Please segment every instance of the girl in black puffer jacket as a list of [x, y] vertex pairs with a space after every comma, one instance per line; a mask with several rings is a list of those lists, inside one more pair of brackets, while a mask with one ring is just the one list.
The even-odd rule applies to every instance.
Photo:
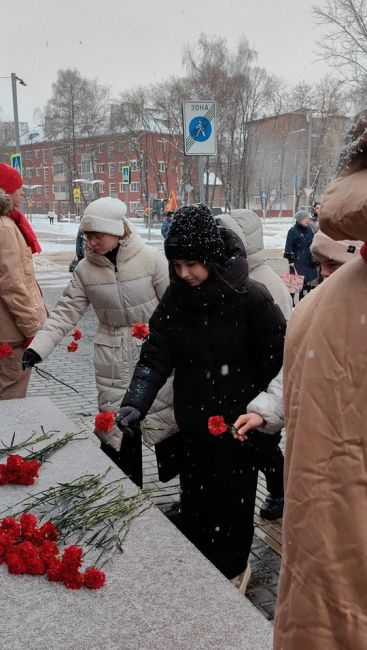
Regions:
[[257, 455], [259, 432], [254, 432], [249, 440], [234, 438], [229, 432], [215, 437], [208, 432], [208, 418], [215, 415], [222, 415], [226, 423], [235, 423], [241, 414], [246, 413], [247, 404], [261, 391], [265, 390], [282, 365], [285, 319], [264, 286], [248, 278], [245, 248], [240, 240], [232, 231], [217, 227], [208, 209], [202, 205], [182, 207], [175, 215], [165, 245], [165, 252], [170, 264], [171, 283], [150, 320], [150, 334], [143, 344], [140, 359], [116, 420], [122, 426], [145, 416], [159, 389], [174, 370], [174, 407], [176, 420], [180, 429], [184, 450], [181, 469], [182, 509], [185, 531], [194, 544], [231, 580], [246, 570], [253, 534], [253, 519], [257, 478]]

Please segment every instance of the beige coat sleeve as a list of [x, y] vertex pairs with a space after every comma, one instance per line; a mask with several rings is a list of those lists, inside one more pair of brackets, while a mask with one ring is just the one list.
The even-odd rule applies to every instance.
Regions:
[[37, 333], [30, 346], [34, 350], [39, 354], [42, 360], [46, 359], [56, 346], [62, 339], [78, 322], [85, 312], [89, 304], [89, 301], [82, 283], [76, 271], [73, 276], [56, 305], [44, 324], [42, 329]]
[[[32, 337], [41, 325], [37, 309], [30, 303], [29, 290], [27, 286], [27, 275], [34, 280], [34, 274], [33, 263], [31, 258], [23, 260], [17, 239], [10, 230], [3, 229], [0, 253], [0, 286], [1, 298], [6, 305], [13, 318], [16, 325], [25, 338]], [[25, 265], [30, 267], [25, 269]]]
[[169, 284], [168, 263], [166, 259], [162, 254], [157, 252], [157, 257], [155, 269], [153, 279], [153, 285], [157, 296], [160, 301], [165, 292]]

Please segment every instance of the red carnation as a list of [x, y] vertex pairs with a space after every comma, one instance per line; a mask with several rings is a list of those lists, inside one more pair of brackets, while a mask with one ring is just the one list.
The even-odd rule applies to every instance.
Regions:
[[5, 485], [7, 482], [6, 465], [4, 464], [0, 464], [0, 485]]
[[104, 572], [100, 570], [96, 567], [91, 567], [84, 572], [83, 577], [83, 584], [86, 588], [91, 589], [99, 589], [104, 585], [106, 581], [106, 577]]
[[67, 573], [63, 573], [62, 571], [62, 581], [65, 586], [69, 589], [80, 589], [83, 584], [83, 576], [80, 572], [76, 571], [75, 572]]
[[73, 342], [72, 340], [68, 346], [67, 345], [67, 350], [70, 352], [74, 352], [78, 349], [78, 345], [74, 339]]
[[11, 549], [13, 545], [13, 541], [7, 534], [0, 532], [0, 564], [4, 562], [6, 553]]
[[228, 427], [227, 426], [224, 420], [223, 416], [211, 416], [208, 421], [208, 429], [209, 431], [212, 435], [217, 436], [222, 434], [226, 432]]
[[47, 540], [39, 547], [39, 557], [48, 567], [52, 563], [53, 559], [57, 558], [59, 554], [59, 550], [57, 544], [52, 541]]
[[115, 421], [115, 413], [111, 411], [106, 412], [99, 412], [95, 417], [95, 427], [97, 431], [105, 433], [109, 431], [113, 428]]
[[9, 516], [4, 518], [1, 523], [0, 527], [0, 531], [8, 536], [11, 540], [15, 541], [19, 537], [21, 532], [21, 528], [20, 524], [16, 521], [14, 517]]
[[46, 522], [41, 526], [39, 531], [41, 536], [45, 539], [48, 540], [56, 542], [58, 538], [58, 534], [59, 534], [56, 526], [50, 521], [49, 521], [47, 522]]
[[73, 572], [80, 568], [80, 567], [83, 562], [82, 558], [83, 552], [82, 548], [75, 545], [71, 545], [64, 550], [61, 560], [62, 570], [64, 572]]
[[7, 483], [21, 485], [33, 485], [37, 477], [38, 479], [38, 471], [41, 465], [40, 461], [36, 460], [32, 460], [28, 461], [23, 459], [23, 457], [17, 454], [13, 454], [8, 457], [5, 470], [1, 470], [1, 484]]
[[45, 574], [47, 570], [47, 566], [45, 562], [41, 559], [39, 558], [35, 558], [29, 565], [27, 561], [27, 573], [30, 575], [43, 575]]
[[136, 322], [133, 326], [131, 330], [132, 336], [139, 339], [143, 339], [147, 336], [149, 335], [149, 327], [145, 324], [140, 322]]
[[18, 552], [12, 551], [7, 554], [6, 561], [9, 573], [16, 575], [25, 574], [27, 571], [26, 564], [24, 560]]
[[74, 328], [72, 331], [72, 335], [74, 339], [74, 341], [76, 341], [80, 340], [82, 336], [82, 332], [81, 329], [77, 328]]
[[13, 349], [7, 342], [3, 342], [5, 343], [0, 344], [0, 358], [5, 357], [11, 357], [13, 354]]
[[49, 581], [57, 582], [61, 582], [62, 580], [61, 563], [58, 559], [54, 558], [51, 558], [47, 570], [47, 576]]
[[30, 534], [34, 534], [33, 533], [38, 522], [36, 516], [30, 513], [23, 513], [19, 518], [19, 522], [21, 525], [21, 533], [23, 537], [25, 537]]

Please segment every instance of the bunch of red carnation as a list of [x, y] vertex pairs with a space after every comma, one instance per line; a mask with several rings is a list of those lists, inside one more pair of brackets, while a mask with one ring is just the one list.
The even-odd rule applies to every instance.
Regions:
[[3, 342], [5, 343], [0, 344], [0, 358], [7, 357], [11, 357], [13, 354], [13, 349], [7, 342]]
[[12, 454], [8, 456], [6, 464], [0, 464], [0, 485], [11, 484], [21, 485], [25, 486], [29, 485], [33, 485], [38, 477], [38, 471], [41, 465], [41, 462], [37, 460], [26, 460], [20, 455], [16, 454]]
[[95, 417], [95, 429], [101, 432], [106, 433], [112, 429], [114, 425], [115, 421], [116, 414], [112, 411], [105, 412], [99, 412]]
[[149, 326], [141, 322], [136, 322], [132, 327], [131, 332], [133, 337], [143, 340], [145, 338], [149, 335]]
[[67, 349], [70, 352], [75, 352], [78, 348], [78, 344], [76, 341], [80, 340], [82, 336], [82, 332], [81, 329], [77, 328], [73, 328], [72, 332], [73, 340], [68, 344]]
[[97, 589], [103, 586], [106, 580], [105, 574], [96, 567], [91, 567], [81, 574], [80, 569], [83, 562], [83, 550], [75, 544], [65, 548], [62, 555], [57, 545], [58, 531], [55, 525], [50, 521], [39, 527], [37, 519], [32, 513], [23, 513], [18, 521], [13, 517], [7, 517], [0, 521], [0, 564], [6, 564], [9, 572], [15, 575], [27, 574], [32, 575], [46, 575], [50, 581], [62, 583], [69, 589], [78, 589], [83, 586], [90, 589]]

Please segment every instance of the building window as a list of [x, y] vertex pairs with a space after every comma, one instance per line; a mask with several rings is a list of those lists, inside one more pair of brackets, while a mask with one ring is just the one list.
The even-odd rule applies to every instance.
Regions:
[[115, 176], [115, 163], [108, 163], [109, 175], [110, 178], [114, 178]]
[[35, 170], [35, 175], [36, 177], [40, 177], [41, 175], [41, 167], [36, 167]]
[[44, 164], [47, 163], [49, 155], [49, 151], [48, 149], [44, 149], [43, 152], [43, 162]]
[[99, 192], [100, 194], [104, 194], [105, 192], [105, 183], [100, 183], [98, 184]]
[[38, 159], [40, 156], [40, 152], [39, 150], [35, 150], [34, 153], [35, 158]]
[[31, 167], [26, 167], [25, 170], [25, 177], [29, 179], [32, 177], [33, 172], [33, 168]]
[[137, 171], [138, 169], [137, 160], [131, 160], [130, 163], [130, 167], [131, 171]]
[[126, 190], [127, 185], [123, 183], [119, 183], [119, 191], [120, 193], [124, 193]]
[[82, 166], [83, 165], [79, 164], [77, 165], [78, 175], [80, 177], [81, 177], [82, 171]]
[[167, 166], [165, 162], [166, 161], [158, 161], [158, 168], [159, 172], [166, 172], [167, 170]]
[[130, 202], [129, 204], [130, 208], [130, 212], [134, 212], [138, 210], [140, 207], [140, 202]]
[[109, 143], [109, 155], [114, 155], [115, 151], [115, 144], [113, 143]]
[[158, 188], [158, 192], [162, 192], [161, 193], [166, 191], [166, 183], [164, 182], [162, 182], [157, 184]]
[[55, 183], [54, 188], [54, 192], [57, 193], [66, 193], [68, 192], [68, 188], [66, 184], [64, 183]]
[[44, 173], [44, 180], [48, 180], [49, 176], [49, 169], [48, 167], [44, 167], [43, 171]]
[[53, 168], [53, 174], [55, 175], [64, 173], [64, 164], [62, 163], [54, 163]]
[[44, 187], [44, 195], [47, 200], [49, 196], [49, 187], [50, 186], [46, 185]]
[[109, 186], [109, 194], [112, 198], [116, 193], [115, 183], [110, 183]]
[[118, 151], [121, 152], [124, 150], [124, 143], [121, 139], [118, 144]]
[[43, 188], [41, 187], [37, 187], [36, 189], [36, 193], [39, 194], [41, 194]]
[[164, 151], [165, 149], [165, 141], [161, 139], [159, 139], [158, 142], [158, 147], [160, 151]]
[[105, 163], [97, 163], [97, 173], [101, 174], [102, 172], [104, 175], [105, 171]]
[[82, 174], [86, 174], [91, 173], [91, 163], [88, 159], [88, 161], [83, 161], [81, 164], [81, 168]]
[[134, 150], [136, 149], [138, 145], [138, 141], [137, 138], [131, 138], [129, 142], [129, 149]]
[[33, 156], [33, 152], [31, 151], [26, 151], [24, 155], [26, 161], [27, 160], [32, 160]]
[[133, 192], [138, 192], [139, 190], [139, 183], [137, 182], [131, 182], [130, 185], [130, 191]]
[[103, 153], [104, 147], [104, 143], [99, 143], [98, 146], [98, 153], [101, 154]]
[[91, 143], [86, 145], [86, 152], [89, 153], [93, 153], [94, 151], [94, 145]]

